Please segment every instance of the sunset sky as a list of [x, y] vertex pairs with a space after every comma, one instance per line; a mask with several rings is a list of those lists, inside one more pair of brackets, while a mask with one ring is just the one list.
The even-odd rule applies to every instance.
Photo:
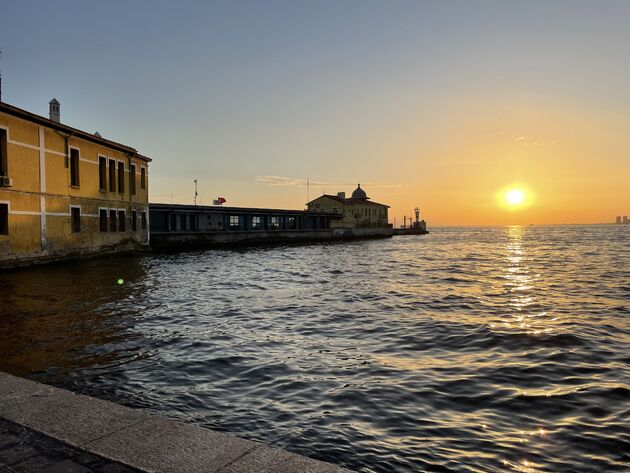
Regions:
[[[302, 209], [307, 200], [306, 177], [311, 181], [310, 196], [352, 190], [359, 181], [373, 200], [391, 205], [397, 224], [419, 204], [429, 225], [613, 222], [616, 215], [630, 214], [630, 1], [327, 1], [261, 1], [179, 2], [168, 1], [44, 2], [4, 0], [0, 17], [0, 37], [3, 101], [45, 116], [51, 97], [60, 100], [62, 122], [129, 145], [152, 158], [150, 189], [152, 202], [193, 203], [193, 179], [198, 179], [202, 204], [222, 195], [230, 205]], [[508, 189], [522, 189], [524, 204], [506, 207], [503, 197]]]

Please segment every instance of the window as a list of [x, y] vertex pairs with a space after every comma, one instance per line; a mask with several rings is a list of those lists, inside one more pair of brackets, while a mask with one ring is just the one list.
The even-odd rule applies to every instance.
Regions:
[[132, 210], [131, 213], [131, 220], [132, 230], [133, 232], [137, 231], [137, 212], [134, 210]]
[[289, 216], [287, 220], [287, 225], [289, 229], [295, 229], [297, 228], [296, 223], [296, 217], [294, 216]]
[[120, 232], [124, 232], [125, 230], [125, 211], [123, 210], [119, 210], [118, 213], [118, 229]]
[[196, 231], [198, 230], [197, 225], [197, 215], [193, 214], [191, 214], [190, 217], [190, 230], [192, 231]]
[[272, 230], [275, 230], [280, 228], [280, 217], [276, 216], [272, 216], [271, 218], [271, 222], [270, 226]]
[[170, 226], [169, 230], [172, 231], [177, 231], [177, 215], [175, 214], [171, 214], [170, 217]]
[[70, 168], [71, 186], [79, 187], [79, 150], [77, 149], [71, 148], [70, 153]]
[[142, 167], [141, 166], [141, 171], [140, 184], [142, 189], [145, 189], [146, 187], [146, 168]]
[[256, 230], [261, 229], [262, 229], [262, 218], [259, 216], [253, 216], [252, 219], [252, 229]]
[[99, 227], [101, 232], [106, 232], [108, 231], [107, 218], [107, 210], [105, 209], [100, 209], [99, 212]]
[[107, 187], [107, 169], [106, 171], [107, 165], [107, 159], [104, 157], [99, 157], [99, 189], [102, 191], [106, 191]]
[[229, 219], [230, 225], [230, 230], [240, 230], [240, 217], [237, 215], [230, 215]]
[[117, 229], [117, 224], [116, 226], [117, 218], [117, 214], [116, 210], [110, 210], [109, 213], [109, 219], [110, 231], [114, 233]]
[[9, 226], [8, 223], [8, 204], [0, 204], [0, 235], [8, 235]]
[[180, 215], [180, 230], [185, 231], [187, 231], [187, 215]]
[[8, 176], [7, 157], [7, 131], [3, 129], [0, 129], [0, 176]]
[[109, 191], [112, 192], [116, 192], [116, 161], [110, 158], [109, 163]]
[[77, 233], [81, 231], [81, 225], [80, 208], [76, 207], [72, 207], [70, 208], [71, 212], [71, 230], [73, 233]]
[[124, 163], [120, 162], [118, 164], [118, 191], [120, 194], [124, 194], [124, 179], [125, 167]]
[[141, 226], [142, 230], [146, 230], [147, 228], [147, 223], [146, 212], [142, 212], [141, 215]]
[[130, 169], [130, 176], [129, 174], [130, 181], [129, 179], [130, 185], [130, 191], [131, 195], [135, 195], [136, 193], [136, 166], [131, 164]]

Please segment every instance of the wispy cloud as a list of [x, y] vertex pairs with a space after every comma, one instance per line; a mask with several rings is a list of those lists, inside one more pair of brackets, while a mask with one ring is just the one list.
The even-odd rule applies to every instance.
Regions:
[[[254, 181], [260, 184], [275, 186], [283, 186], [306, 187], [307, 183], [307, 178], [302, 179], [283, 176], [255, 176]], [[358, 183], [350, 183], [327, 181], [323, 181], [315, 179], [309, 179], [308, 182], [311, 186], [337, 188], [355, 188]], [[362, 182], [361, 185], [367, 188], [398, 188], [402, 186], [399, 184], [389, 184], [366, 182]]]
[[514, 138], [514, 142], [519, 142], [519, 144], [524, 146], [530, 144], [537, 146], [554, 145], [558, 143], [558, 139], [549, 140], [545, 140], [529, 138], [525, 136], [521, 136]]

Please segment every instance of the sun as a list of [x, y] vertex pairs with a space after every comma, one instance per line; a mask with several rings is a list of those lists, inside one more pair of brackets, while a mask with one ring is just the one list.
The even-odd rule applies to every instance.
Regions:
[[535, 196], [534, 192], [527, 186], [521, 183], [513, 183], [497, 191], [495, 195], [497, 206], [509, 212], [518, 212], [530, 207], [534, 204]]
[[504, 198], [506, 203], [511, 206], [518, 206], [524, 203], [525, 199], [525, 192], [520, 189], [511, 189], [506, 192]]

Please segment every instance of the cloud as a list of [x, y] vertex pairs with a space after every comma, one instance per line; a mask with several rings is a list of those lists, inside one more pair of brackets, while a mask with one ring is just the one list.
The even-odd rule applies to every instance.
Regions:
[[[255, 176], [254, 182], [265, 185], [280, 186], [306, 187], [307, 183], [307, 178], [301, 179], [282, 176]], [[321, 187], [342, 188], [355, 188], [358, 183], [348, 183], [325, 181], [315, 180], [309, 179], [308, 182], [311, 186]], [[378, 188], [398, 188], [402, 186], [399, 184], [383, 184], [367, 182], [363, 182], [362, 186], [373, 189]]]
[[[539, 146], [554, 145], [558, 143], [558, 139], [548, 140], [544, 140], [538, 139], [530, 143], [534, 144], [532, 145]], [[520, 136], [515, 138], [514, 139], [515, 142], [521, 142], [522, 145], [527, 145], [528, 143], [527, 137], [523, 136]]]

